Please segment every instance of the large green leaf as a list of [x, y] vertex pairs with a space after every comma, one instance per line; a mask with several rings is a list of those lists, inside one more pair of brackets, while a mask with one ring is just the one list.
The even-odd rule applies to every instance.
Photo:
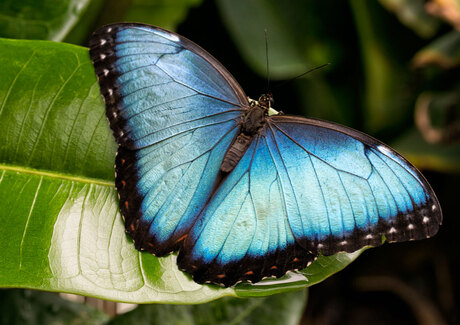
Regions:
[[296, 292], [262, 298], [241, 299], [233, 298], [226, 298], [206, 304], [198, 305], [141, 305], [134, 310], [126, 314], [119, 316], [109, 323], [111, 325], [134, 324], [167, 324], [171, 325], [190, 324], [221, 324], [250, 325], [267, 324], [298, 325], [307, 300], [307, 290], [302, 290]]
[[157, 258], [147, 253], [139, 253], [125, 233], [122, 219], [118, 211], [117, 195], [113, 185], [113, 164], [116, 146], [109, 129], [92, 65], [86, 48], [44, 41], [0, 40], [0, 65], [4, 68], [0, 77], [0, 219], [0, 231], [0, 286], [29, 288], [73, 293], [120, 301], [133, 302], [198, 303], [229, 295], [253, 296], [271, 294], [301, 288], [319, 282], [349, 264], [358, 254], [338, 254], [331, 257], [321, 257], [306, 270], [290, 273], [282, 279], [263, 281], [255, 285], [244, 284], [226, 289], [210, 285], [198, 285], [177, 268], [174, 255], [164, 258]]
[[[56, 41], [62, 41], [79, 20], [83, 17], [92, 1], [100, 4], [102, 0], [23, 0], [19, 1], [13, 0], [4, 0], [0, 2], [0, 37], [18, 38], [27, 39], [44, 39]], [[97, 4], [93, 9], [100, 7]]]
[[211, 287], [197, 285], [175, 268], [175, 257], [160, 259], [137, 252], [125, 235], [121, 217], [118, 212], [116, 195], [113, 185], [113, 164], [116, 146], [108, 127], [94, 72], [86, 49], [68, 45], [44, 42], [2, 40], [0, 62], [4, 68], [0, 81], [0, 124], [2, 143], [0, 151], [0, 218], [2, 225], [0, 232], [0, 246], [3, 262], [0, 268], [0, 285], [8, 287], [25, 287], [56, 291], [61, 291], [132, 302], [163, 301], [206, 301], [232, 292], [232, 290], [216, 290]]

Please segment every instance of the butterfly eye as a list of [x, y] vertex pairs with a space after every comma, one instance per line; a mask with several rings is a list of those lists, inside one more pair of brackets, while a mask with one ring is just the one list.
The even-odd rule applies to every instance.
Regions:
[[273, 95], [270, 93], [266, 94], [261, 95], [258, 101], [260, 106], [264, 108], [269, 108], [273, 107], [274, 103]]

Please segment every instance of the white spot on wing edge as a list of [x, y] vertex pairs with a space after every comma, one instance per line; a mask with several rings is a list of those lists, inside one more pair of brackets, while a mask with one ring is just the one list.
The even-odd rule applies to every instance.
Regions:
[[377, 145], [377, 149], [382, 153], [388, 156], [389, 156], [393, 157], [394, 155], [391, 150], [391, 149], [383, 145], [379, 145], [378, 147]]
[[422, 183], [424, 182], [422, 181], [421, 181], [420, 177], [415, 170], [412, 169], [411, 165], [406, 162], [399, 157], [398, 157], [397, 153], [393, 151], [390, 147], [389, 147], [385, 145], [381, 144], [376, 147], [382, 154], [383, 154], [399, 164], [409, 173], [415, 178]]
[[423, 223], [428, 223], [430, 219], [428, 217], [424, 216], [423, 219]]
[[105, 77], [106, 76], [109, 74], [109, 70], [107, 69], [103, 69], [103, 73]]
[[103, 45], [107, 42], [105, 39], [101, 39], [100, 42], [101, 47]]
[[414, 225], [413, 224], [409, 224], [407, 227], [407, 229], [412, 230], [414, 229]]
[[395, 233], [398, 231], [393, 227], [391, 227], [389, 231], [390, 234]]
[[180, 40], [180, 39], [177, 35], [169, 33], [165, 31], [159, 30], [154, 30], [155, 34], [156, 34], [174, 42], [179, 42]]

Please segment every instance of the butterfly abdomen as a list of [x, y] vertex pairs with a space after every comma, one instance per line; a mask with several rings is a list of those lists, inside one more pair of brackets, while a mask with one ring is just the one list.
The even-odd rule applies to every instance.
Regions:
[[252, 137], [249, 136], [242, 133], [237, 136], [237, 137], [228, 150], [221, 165], [220, 170], [223, 172], [227, 173], [231, 172], [240, 160], [246, 151], [252, 141]]

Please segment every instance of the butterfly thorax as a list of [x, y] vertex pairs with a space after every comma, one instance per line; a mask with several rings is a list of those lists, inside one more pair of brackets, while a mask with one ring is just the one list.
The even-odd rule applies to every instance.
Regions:
[[248, 148], [253, 138], [258, 134], [265, 124], [269, 115], [274, 115], [271, 111], [278, 113], [270, 108], [273, 103], [273, 98], [271, 94], [261, 95], [258, 101], [249, 99], [250, 106], [243, 116], [241, 121], [240, 132], [227, 151], [224, 157], [220, 170], [226, 173], [230, 173], [241, 159]]
[[262, 107], [257, 105], [250, 108], [244, 115], [242, 119], [240, 133], [244, 134], [251, 137], [255, 136], [264, 125], [266, 122], [267, 110]]

